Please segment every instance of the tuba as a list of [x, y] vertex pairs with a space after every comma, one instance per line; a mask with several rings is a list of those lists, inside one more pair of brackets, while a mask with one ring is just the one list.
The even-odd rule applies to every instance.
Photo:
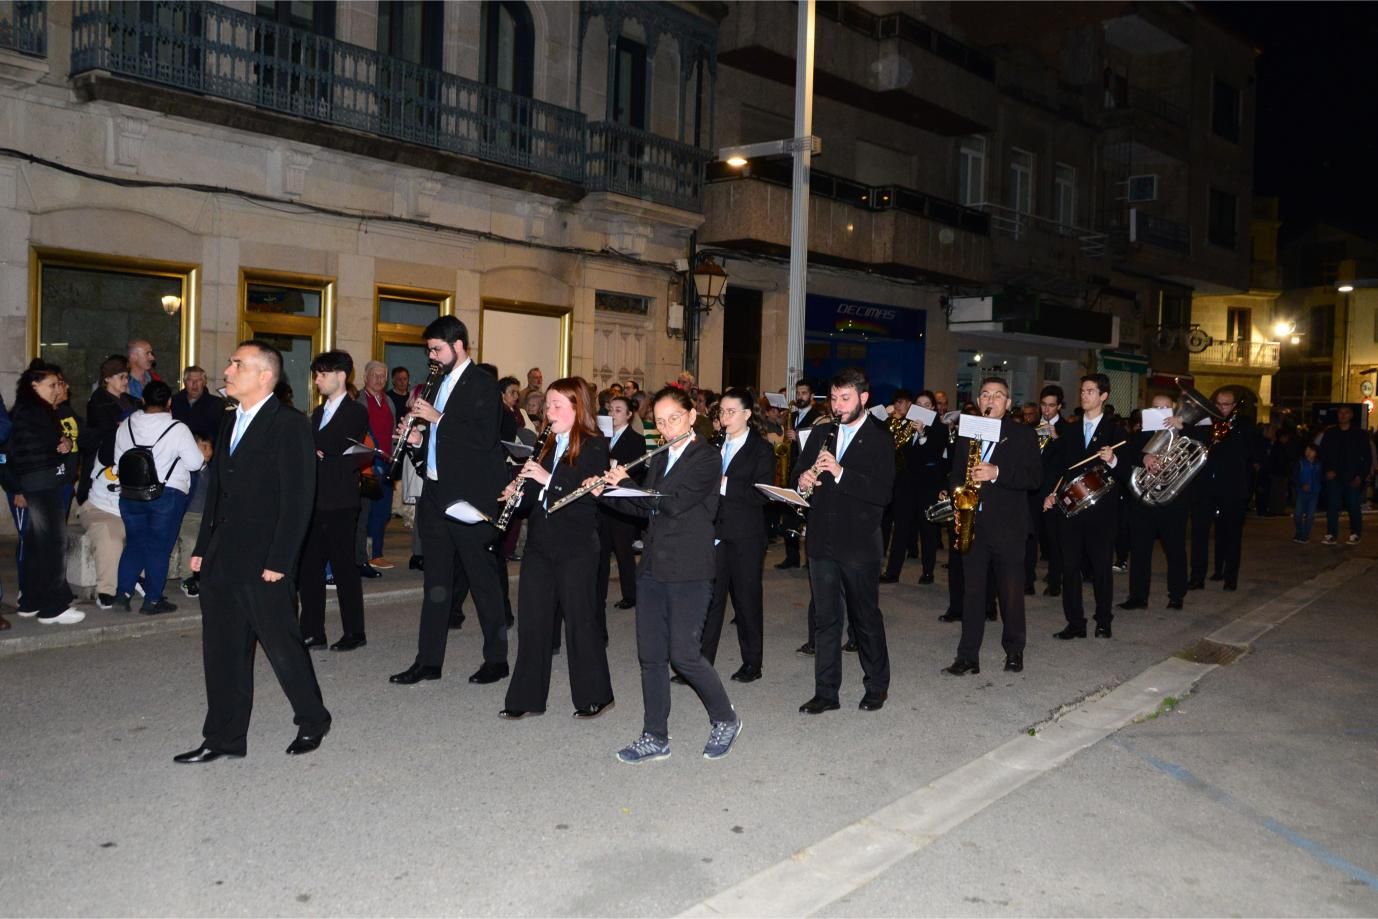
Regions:
[[[1159, 468], [1154, 472], [1143, 466], [1134, 469], [1130, 481], [1131, 490], [1145, 505], [1162, 507], [1176, 499], [1207, 462], [1208, 450], [1204, 445], [1169, 427], [1154, 433], [1144, 448], [1144, 454], [1159, 457]], [[1181, 421], [1184, 431], [1207, 417], [1213, 418], [1216, 432], [1222, 423], [1228, 424], [1210, 402], [1199, 392], [1175, 379], [1182, 393], [1182, 407], [1174, 417]]]

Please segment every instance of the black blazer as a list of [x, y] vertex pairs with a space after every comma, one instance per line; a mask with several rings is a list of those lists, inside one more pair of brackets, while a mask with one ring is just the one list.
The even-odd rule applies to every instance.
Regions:
[[229, 448], [234, 426], [233, 420], [222, 426], [207, 474], [206, 505], [193, 555], [203, 558], [202, 572], [256, 583], [264, 569], [278, 571], [294, 579], [300, 550], [310, 523], [315, 488], [316, 462], [310, 419], [270, 395], [244, 431], [233, 455]]
[[725, 540], [765, 540], [764, 506], [769, 500], [756, 484], [773, 485], [775, 460], [772, 445], [753, 429], [748, 429], [745, 438], [729, 459], [726, 488], [720, 499], [715, 522], [716, 539]]
[[[607, 453], [608, 461], [615, 461], [622, 465], [641, 458], [646, 453], [644, 432], [638, 419], [634, 418], [613, 445], [610, 438], [604, 439], [609, 445]], [[634, 481], [640, 483], [644, 481], [647, 471], [644, 465], [631, 469], [628, 473]], [[608, 471], [606, 466], [602, 471]]]
[[[1241, 419], [1237, 414], [1231, 419], [1230, 432], [1221, 441], [1209, 445], [1208, 460], [1199, 477], [1200, 495], [1232, 502], [1247, 502], [1250, 494], [1251, 467], [1254, 462], [1262, 462], [1261, 437], [1254, 423]], [[1210, 430], [1202, 426], [1203, 433]]]
[[[470, 362], [448, 395], [439, 424], [429, 426], [419, 446], [410, 449], [413, 462], [424, 483], [423, 492], [446, 507], [462, 499], [495, 518], [500, 511], [499, 496], [510, 480], [505, 463], [505, 451], [498, 441], [503, 409], [494, 377]], [[426, 479], [426, 462], [430, 437], [437, 438], [437, 481]]]
[[192, 432], [214, 440], [226, 413], [226, 401], [206, 391], [193, 405], [189, 400], [186, 391], [182, 390], [172, 397], [172, 414], [175, 419], [184, 423]]
[[[597, 434], [584, 438], [577, 461], [570, 463], [567, 454], [552, 474], [544, 503], [540, 499], [542, 487], [530, 480], [524, 488], [521, 510], [530, 517], [528, 538], [533, 546], [558, 555], [594, 555], [598, 548], [596, 515], [597, 503], [591, 494], [572, 502], [551, 515], [546, 509], [567, 494], [578, 489], [586, 479], [601, 475], [609, 469], [606, 439]], [[541, 462], [542, 467], [551, 471], [554, 454], [553, 436], [549, 453]]]
[[[1059, 480], [1064, 485], [1085, 470], [1085, 465], [1074, 469], [1069, 468], [1096, 453], [1104, 446], [1112, 446], [1128, 439], [1128, 435], [1119, 418], [1103, 415], [1089, 443], [1084, 440], [1084, 423], [1079, 419], [1065, 421], [1056, 427], [1058, 438], [1045, 448], [1043, 480], [1039, 494], [1045, 497], [1053, 492]], [[1110, 476], [1126, 484], [1132, 472], [1130, 445], [1116, 449], [1116, 466], [1110, 470]], [[1111, 506], [1118, 502], [1102, 501], [1102, 505]]]
[[345, 395], [325, 429], [319, 428], [325, 405], [317, 407], [310, 416], [315, 450], [325, 455], [317, 461], [315, 509], [322, 511], [358, 509], [359, 504], [359, 483], [361, 463], [368, 463], [369, 457], [356, 454], [347, 456], [344, 452], [354, 445], [351, 441], [363, 441], [368, 431], [368, 412], [363, 405]]
[[921, 442], [916, 438], [903, 448], [907, 454], [905, 475], [909, 478], [921, 503], [926, 505], [935, 501], [939, 492], [946, 488], [950, 459], [947, 455], [950, 445], [950, 435], [947, 427], [939, 422], [926, 428]]
[[[1033, 427], [1006, 418], [1001, 421], [1001, 438], [990, 455], [989, 462], [999, 468], [996, 480], [982, 484], [975, 525], [975, 538], [988, 542], [1011, 544], [1022, 543], [1033, 529], [1033, 520], [1030, 516], [1029, 493], [1038, 488], [1042, 474], [1037, 435]], [[953, 459], [948, 483], [953, 487], [964, 484], [971, 440], [958, 435], [951, 451]]]
[[663, 583], [711, 580], [715, 577], [714, 526], [719, 501], [720, 455], [707, 441], [694, 437], [667, 475], [668, 450], [650, 460], [644, 488], [661, 493], [659, 497], [625, 499], [601, 497], [600, 502], [627, 513], [649, 518], [649, 524], [643, 536], [644, 545], [638, 569], [638, 576], [650, 576]]
[[[810, 558], [828, 558], [847, 564], [879, 564], [882, 552], [881, 517], [891, 499], [895, 470], [895, 454], [893, 438], [885, 425], [868, 414], [839, 462], [844, 471], [840, 483], [826, 472], [812, 494], [808, 515], [807, 554]], [[816, 426], [791, 472], [790, 483], [796, 487], [801, 474], [814, 464], [825, 440], [837, 426], [835, 422]]]
[[[797, 415], [797, 410], [792, 402], [787, 410], [791, 428], [796, 431], [802, 428], [810, 428], [816, 425], [823, 413], [816, 402], [811, 406], [801, 420], [796, 424], [794, 420]], [[790, 443], [789, 457], [792, 468], [797, 461], [800, 453], [799, 442], [797, 440]]]

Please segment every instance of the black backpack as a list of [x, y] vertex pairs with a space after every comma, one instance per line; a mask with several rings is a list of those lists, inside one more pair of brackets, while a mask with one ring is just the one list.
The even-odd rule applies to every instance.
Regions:
[[[175, 427], [182, 422], [175, 422], [167, 427], [152, 445], [141, 445], [133, 438], [132, 417], [127, 420], [132, 447], [121, 455], [118, 464], [118, 472], [120, 497], [138, 501], [155, 501], [163, 495], [165, 484], [159, 477], [152, 448]], [[169, 468], [169, 476], [179, 461], [179, 456]]]

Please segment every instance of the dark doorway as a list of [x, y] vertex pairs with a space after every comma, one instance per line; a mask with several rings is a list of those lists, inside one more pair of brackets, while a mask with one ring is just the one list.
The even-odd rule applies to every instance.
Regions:
[[763, 296], [761, 291], [742, 287], [728, 287], [724, 299], [723, 354], [722, 359], [722, 383], [725, 388], [732, 386], [749, 386], [755, 389], [759, 388]]

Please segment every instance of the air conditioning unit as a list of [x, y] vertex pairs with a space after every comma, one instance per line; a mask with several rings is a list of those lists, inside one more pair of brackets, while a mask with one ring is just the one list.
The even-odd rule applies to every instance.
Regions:
[[1127, 181], [1127, 198], [1129, 202], [1150, 202], [1158, 200], [1158, 193], [1159, 177], [1155, 174], [1145, 174], [1147, 175], [1130, 176]]

